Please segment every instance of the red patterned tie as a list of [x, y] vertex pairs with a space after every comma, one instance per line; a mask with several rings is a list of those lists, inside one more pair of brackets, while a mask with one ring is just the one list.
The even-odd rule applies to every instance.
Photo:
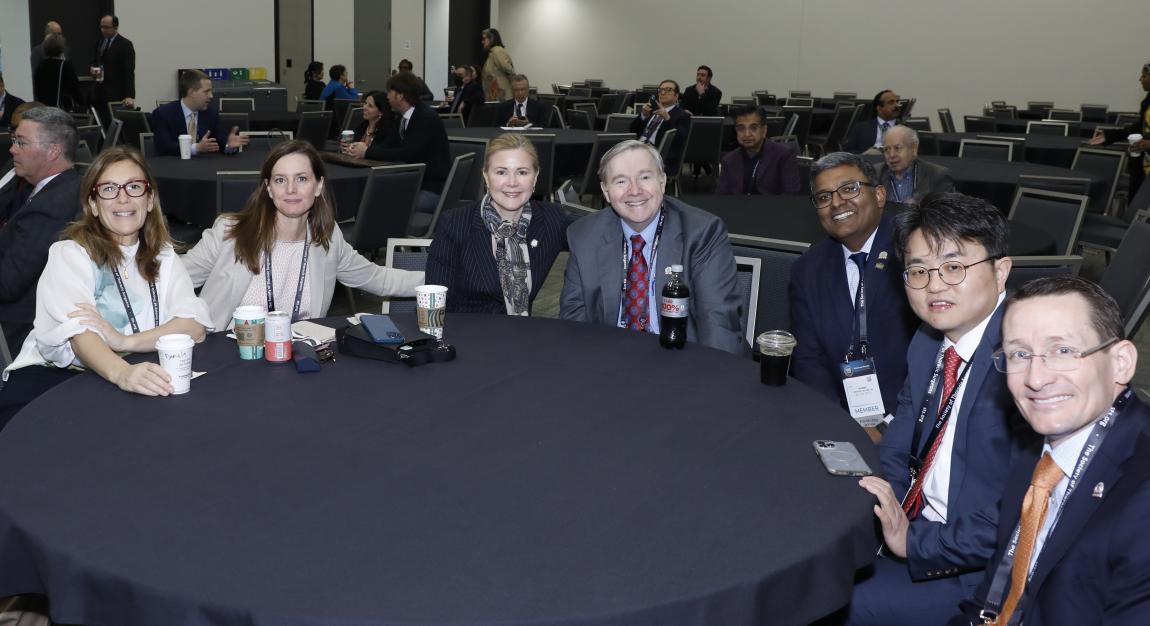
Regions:
[[[914, 519], [920, 513], [924, 503], [922, 488], [937, 452], [949, 426], [950, 416], [948, 416], [926, 455], [916, 481], [904, 501], [903, 508], [909, 519]], [[943, 392], [939, 404], [939, 413], [945, 407], [956, 386], [959, 366], [963, 361], [952, 345], [944, 352]]]
[[645, 243], [641, 235], [636, 234], [631, 237], [631, 255], [628, 266], [628, 290], [625, 296], [626, 307], [624, 316], [629, 329], [642, 331], [646, 329], [648, 312], [648, 266], [642, 254]]

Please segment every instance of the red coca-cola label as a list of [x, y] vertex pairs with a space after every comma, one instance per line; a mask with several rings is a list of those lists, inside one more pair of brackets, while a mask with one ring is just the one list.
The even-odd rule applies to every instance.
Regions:
[[661, 297], [660, 315], [672, 318], [684, 318], [688, 316], [689, 306], [689, 298], [675, 298]]

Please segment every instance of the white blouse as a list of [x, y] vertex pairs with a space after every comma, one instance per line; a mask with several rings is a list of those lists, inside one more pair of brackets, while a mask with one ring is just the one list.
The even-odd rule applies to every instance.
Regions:
[[[305, 242], [301, 241], [276, 241], [273, 247], [271, 256], [272, 276], [272, 288], [276, 310], [291, 313], [295, 302]], [[252, 276], [242, 299], [240, 305], [254, 305], [267, 307], [266, 280], [262, 271], [263, 259], [261, 254], [261, 273]], [[310, 272], [305, 276], [299, 315], [297, 319], [308, 319], [312, 317], [311, 311]], [[315, 262], [314, 255], [309, 254], [309, 264]]]

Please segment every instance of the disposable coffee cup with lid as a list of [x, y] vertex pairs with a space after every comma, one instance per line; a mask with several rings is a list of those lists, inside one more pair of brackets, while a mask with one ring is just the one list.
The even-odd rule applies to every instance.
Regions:
[[1143, 140], [1143, 135], [1141, 134], [1136, 133], [1128, 135], [1127, 139], [1128, 143], [1131, 147], [1130, 156], [1134, 157], [1138, 157], [1142, 156], [1142, 152], [1133, 150], [1133, 145]]
[[191, 150], [193, 142], [190, 134], [182, 134], [178, 136], [178, 141], [180, 153], [180, 158], [186, 160], [191, 158]]
[[188, 334], [166, 334], [158, 338], [155, 345], [161, 367], [170, 375], [173, 394], [177, 395], [187, 393], [190, 389], [192, 370], [192, 358], [195, 342]]

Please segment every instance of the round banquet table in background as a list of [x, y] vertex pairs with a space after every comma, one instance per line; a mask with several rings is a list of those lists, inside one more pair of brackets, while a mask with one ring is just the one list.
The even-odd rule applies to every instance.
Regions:
[[[761, 196], [731, 195], [684, 195], [680, 200], [721, 217], [732, 235], [744, 235], [813, 244], [823, 240], [826, 236], [810, 199], [806, 196], [795, 195]], [[1011, 224], [1009, 243], [1009, 253], [1016, 256], [1050, 255], [1055, 253], [1055, 244], [1052, 236], [1036, 227], [1025, 224]]]
[[299, 126], [300, 115], [299, 111], [253, 111], [247, 114], [249, 130], [254, 131], [271, 131], [276, 130], [289, 131], [295, 133]]
[[46, 593], [57, 622], [141, 626], [307, 624], [703, 625], [806, 624], [848, 601], [855, 570], [874, 556], [873, 499], [851, 478], [827, 474], [813, 452], [813, 439], [851, 440], [877, 468], [875, 448], [844, 411], [801, 383], [765, 388], [753, 360], [692, 344], [682, 351], [664, 351], [653, 335], [561, 320], [451, 314], [444, 337], [460, 351], [457, 361], [414, 368], [342, 355], [318, 373], [298, 374], [291, 365], [238, 360], [234, 343], [217, 333], [195, 349], [194, 370], [206, 372], [183, 397], [151, 398], [124, 393], [92, 374], [78, 376], [26, 407], [0, 435], [0, 559], [0, 594]]
[[999, 136], [1025, 140], [1023, 157], [1017, 160], [1033, 163], [1065, 168], [1070, 168], [1078, 147], [1101, 148], [1105, 146], [1089, 146], [1082, 137], [1074, 136], [1065, 137], [1052, 135], [1007, 133], [965, 133], [936, 133], [941, 155], [946, 156], [957, 157], [962, 140], [989, 140], [986, 136]]
[[[581, 129], [535, 128], [524, 131], [506, 131], [496, 127], [461, 128], [448, 129], [449, 142], [458, 138], [472, 140], [479, 139], [490, 140], [506, 132], [523, 132], [527, 134], [546, 134], [555, 135], [555, 159], [553, 165], [553, 179], [557, 184], [565, 178], [577, 177], [580, 181], [586, 170], [587, 164], [590, 159], [595, 138], [602, 132]], [[480, 163], [483, 155], [479, 155]]]
[[[157, 180], [161, 203], [165, 214], [184, 222], [206, 228], [211, 227], [216, 216], [216, 171], [259, 171], [268, 154], [265, 150], [246, 150], [241, 153], [228, 155], [218, 154], [198, 155], [189, 160], [182, 160], [178, 157], [151, 157], [147, 160]], [[370, 169], [349, 167], [327, 163], [326, 186], [335, 203], [339, 219], [350, 219], [356, 215]]]

